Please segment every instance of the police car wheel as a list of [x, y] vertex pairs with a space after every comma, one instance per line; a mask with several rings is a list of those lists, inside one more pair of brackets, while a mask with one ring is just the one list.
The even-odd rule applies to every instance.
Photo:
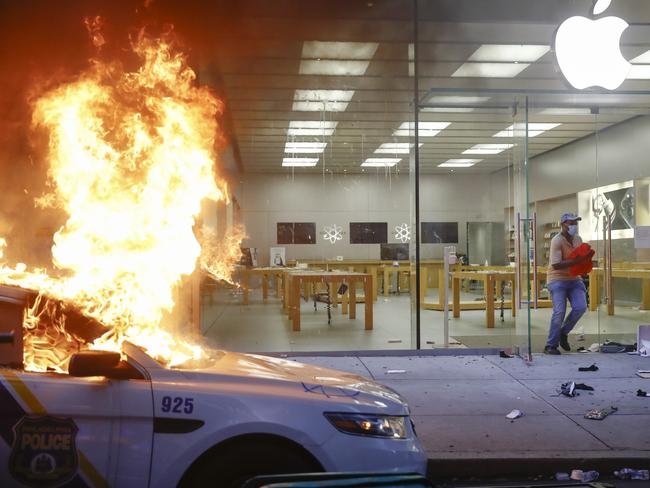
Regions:
[[270, 445], [239, 445], [226, 451], [218, 452], [206, 459], [198, 468], [187, 484], [183, 483], [183, 487], [235, 487], [239, 488], [248, 479], [261, 475], [318, 472], [322, 471], [321, 467], [302, 453], [291, 449]]

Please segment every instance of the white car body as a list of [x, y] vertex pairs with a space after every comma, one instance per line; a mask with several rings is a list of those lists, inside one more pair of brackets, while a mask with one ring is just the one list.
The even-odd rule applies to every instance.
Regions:
[[[410, 422], [408, 406], [397, 393], [363, 377], [281, 359], [220, 351], [207, 367], [199, 369], [172, 369], [164, 367], [135, 346], [126, 343], [123, 352], [129, 365], [142, 374], [143, 379], [111, 379], [104, 377], [81, 377], [52, 373], [33, 373], [9, 369], [0, 370], [0, 486], [55, 486], [176, 487], [203, 454], [224, 442], [245, 436], [269, 435], [295, 444], [309, 453], [325, 471], [363, 471], [426, 474], [426, 456]], [[406, 417], [407, 435], [403, 440], [341, 433], [324, 415], [325, 411]]]

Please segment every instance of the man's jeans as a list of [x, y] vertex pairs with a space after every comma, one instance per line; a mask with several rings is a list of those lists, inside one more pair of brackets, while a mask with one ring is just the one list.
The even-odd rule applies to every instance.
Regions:
[[[582, 279], [578, 278], [574, 280], [559, 280], [553, 281], [547, 285], [547, 287], [551, 295], [553, 307], [553, 311], [547, 345], [554, 348], [559, 346], [560, 334], [568, 335], [582, 315], [585, 313], [587, 307], [586, 302], [586, 289]], [[571, 311], [565, 320], [567, 298], [571, 305]]]

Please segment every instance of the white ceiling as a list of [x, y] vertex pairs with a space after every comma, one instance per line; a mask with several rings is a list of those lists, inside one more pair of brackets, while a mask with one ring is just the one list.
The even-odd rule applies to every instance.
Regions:
[[[277, 1], [239, 0], [235, 6], [216, 2], [217, 6], [196, 10], [195, 30], [210, 30], [211, 42], [200, 54], [199, 80], [218, 86], [226, 103], [231, 126], [229, 131], [236, 148], [235, 153], [244, 172], [361, 172], [361, 163], [369, 157], [395, 157], [403, 159], [390, 171], [408, 171], [408, 154], [374, 154], [375, 149], [386, 143], [410, 142], [408, 137], [392, 135], [402, 123], [413, 120], [413, 45], [412, 1]], [[455, 172], [490, 173], [510, 163], [519, 146], [495, 155], [467, 155], [462, 152], [477, 144], [506, 143], [493, 135], [524, 119], [523, 98], [510, 93], [489, 93], [485, 90], [567, 90], [551, 49], [532, 62], [521, 58], [528, 66], [513, 78], [451, 77], [482, 45], [494, 44], [550, 46], [556, 26], [563, 19], [578, 13], [588, 14], [591, 0], [533, 2], [529, 0], [493, 1], [488, 13], [479, 0], [420, 2], [423, 21], [418, 23], [419, 99], [426, 102], [428, 96], [478, 96], [491, 99], [467, 104], [436, 102], [419, 116], [421, 121], [451, 123], [433, 137], [420, 137], [421, 172], [446, 173], [452, 169], [436, 167], [448, 159], [472, 158], [484, 159], [470, 168], [455, 168]], [[530, 122], [562, 124], [529, 140], [531, 157], [591, 134], [596, 128], [601, 129], [650, 110], [650, 97], [621, 97], [615, 101], [606, 97], [546, 97], [531, 95]], [[624, 34], [621, 45], [624, 56], [630, 60], [650, 50], [650, 1], [618, 0], [606, 13], [623, 16], [631, 25]], [[289, 136], [289, 121], [337, 122], [332, 135]], [[326, 142], [323, 154], [285, 154], [286, 142]], [[283, 157], [320, 157], [317, 165], [310, 168], [282, 168]], [[588, 107], [608, 105], [596, 116], [589, 113], [559, 114], [548, 107]], [[626, 80], [620, 90], [650, 92], [650, 80]], [[338, 90], [333, 100], [313, 104], [315, 98], [323, 100], [329, 93], [315, 90]], [[442, 113], [439, 105], [452, 105], [454, 110]], [[442, 89], [463, 90], [458, 93], [442, 93]], [[315, 111], [295, 110], [324, 107]], [[373, 168], [364, 171], [385, 171]]]

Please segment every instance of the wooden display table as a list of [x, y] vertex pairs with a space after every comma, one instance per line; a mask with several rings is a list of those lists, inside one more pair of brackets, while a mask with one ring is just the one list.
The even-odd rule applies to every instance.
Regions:
[[[294, 331], [300, 331], [301, 320], [300, 315], [301, 296], [300, 292], [302, 284], [321, 283], [330, 283], [330, 299], [335, 303], [338, 287], [342, 282], [348, 286], [343, 298], [343, 313], [348, 313], [350, 319], [356, 319], [356, 284], [359, 282], [363, 283], [365, 297], [365, 330], [373, 330], [373, 301], [368, 298], [372, 296], [372, 275], [365, 273], [329, 271], [294, 270], [284, 272], [286, 286], [289, 290], [285, 300], [285, 304], [292, 322]], [[349, 311], [346, 310], [349, 302]]]
[[[453, 309], [453, 316], [456, 318], [460, 317], [461, 306], [460, 297], [460, 280], [465, 279], [483, 281], [486, 298], [485, 303], [466, 302], [465, 305], [475, 304], [479, 305], [486, 310], [486, 324], [488, 328], [494, 328], [495, 323], [494, 318], [494, 285], [499, 291], [501, 282], [510, 281], [512, 285], [512, 291], [515, 287], [516, 273], [513, 271], [485, 270], [483, 271], [455, 271], [451, 273], [452, 281]], [[516, 301], [511, 299], [510, 301], [506, 302], [511, 309], [512, 317], [516, 316]]]
[[[612, 270], [612, 278], [642, 279], [642, 291], [641, 310], [650, 310], [650, 265], [647, 263], [616, 263]], [[593, 311], [597, 310], [600, 300], [600, 288], [604, 280], [604, 268], [594, 268], [589, 275], [589, 309]], [[614, 301], [612, 297], [607, 297], [607, 303], [612, 303], [608, 310], [608, 315], [614, 315]]]
[[275, 277], [275, 289], [276, 297], [280, 297], [282, 288], [281, 283], [285, 271], [294, 268], [278, 267], [259, 267], [255, 268], [243, 268], [242, 273], [241, 285], [242, 287], [242, 303], [246, 306], [249, 302], [249, 298], [250, 280], [251, 276], [260, 276], [262, 280], [262, 288], [263, 300], [266, 301], [268, 297], [269, 283], [271, 277]]

